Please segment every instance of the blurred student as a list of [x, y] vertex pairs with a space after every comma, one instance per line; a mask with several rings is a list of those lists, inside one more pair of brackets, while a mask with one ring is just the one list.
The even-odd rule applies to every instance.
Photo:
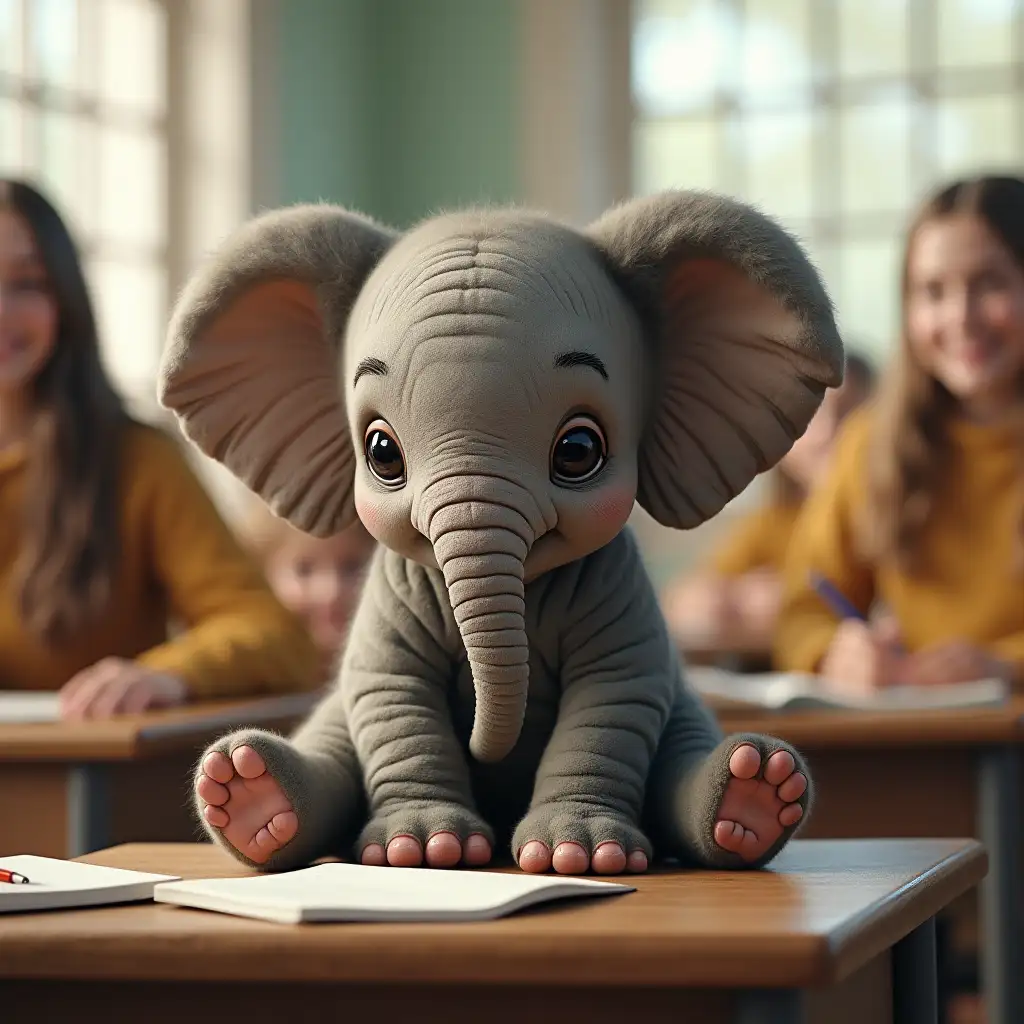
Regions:
[[[901, 348], [875, 402], [849, 419], [838, 442], [833, 466], [802, 512], [785, 570], [785, 590], [774, 652], [781, 668], [819, 672], [837, 686], [862, 692], [886, 683], [943, 684], [998, 677], [1020, 684], [1024, 667], [1024, 181], [1008, 177], [983, 177], [952, 183], [929, 199], [911, 226], [904, 258]], [[811, 573], [819, 574], [853, 607], [839, 616], [810, 584]], [[881, 599], [893, 617], [885, 628], [860, 620]]]
[[255, 502], [242, 524], [243, 539], [262, 563], [267, 578], [281, 602], [303, 620], [319, 651], [322, 678], [325, 683], [333, 673], [360, 595], [369, 562], [376, 548], [376, 542], [359, 520], [334, 537], [320, 539], [303, 533], [272, 513], [262, 502]]
[[841, 387], [827, 391], [820, 408], [806, 430], [770, 475], [770, 491], [765, 503], [739, 520], [729, 531], [707, 561], [690, 576], [670, 586], [662, 597], [667, 617], [674, 634], [684, 643], [690, 638], [719, 638], [738, 643], [746, 649], [769, 650], [781, 599], [781, 571], [793, 528], [808, 492], [827, 470], [839, 428], [846, 416], [869, 397], [874, 385], [875, 369], [866, 357], [850, 352], [847, 358], [845, 378]]
[[[57, 212], [41, 194], [25, 183], [0, 179], [0, 689], [59, 690], [65, 717], [101, 717], [184, 703], [195, 698], [240, 696], [261, 691], [313, 689], [319, 682], [317, 654], [300, 622], [277, 601], [253, 560], [243, 551], [189, 466], [177, 441], [129, 417], [102, 367], [93, 311], [76, 248]], [[183, 631], [169, 636], [170, 618], [181, 620]]]

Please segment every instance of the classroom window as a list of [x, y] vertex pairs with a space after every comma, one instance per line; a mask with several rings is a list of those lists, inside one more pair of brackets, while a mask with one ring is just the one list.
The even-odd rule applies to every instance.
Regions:
[[841, 329], [850, 341], [883, 356], [891, 349], [898, 326], [898, 269], [906, 220], [926, 191], [950, 176], [977, 171], [1019, 169], [1024, 155], [1022, 91], [1024, 4], [1011, 0], [634, 0], [631, 48], [634, 115], [634, 193], [643, 195], [668, 186], [717, 189], [757, 204], [800, 236], [834, 296]]
[[57, 206], [72, 231], [83, 256], [102, 339], [104, 360], [116, 383], [131, 402], [152, 406], [153, 380], [158, 363], [168, 303], [168, 10], [163, 0], [0, 0], [0, 174], [22, 176], [39, 185]]

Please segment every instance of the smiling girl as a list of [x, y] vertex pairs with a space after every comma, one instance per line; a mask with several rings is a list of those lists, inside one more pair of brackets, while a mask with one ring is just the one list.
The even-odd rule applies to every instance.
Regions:
[[[774, 652], [780, 668], [820, 672], [836, 685], [861, 690], [888, 683], [937, 684], [996, 677], [1024, 684], [1024, 181], [1008, 177], [983, 177], [953, 183], [931, 197], [910, 227], [903, 278], [903, 330], [899, 353], [876, 402], [851, 416], [840, 438], [832, 471], [810, 499], [796, 527], [785, 571], [786, 584]], [[807, 583], [811, 571], [827, 576], [862, 613], [878, 599], [888, 607], [893, 621], [883, 630], [854, 619], [838, 621]]]
[[[44, 197], [25, 183], [0, 179], [0, 689], [59, 690], [66, 717], [98, 717], [184, 703], [195, 698], [238, 696], [258, 691], [312, 689], [319, 684], [317, 653], [299, 622], [276, 601], [255, 564], [241, 549], [172, 439], [129, 418], [103, 370], [92, 307], [75, 247], [60, 217]], [[170, 637], [169, 619], [178, 618], [184, 629]]]

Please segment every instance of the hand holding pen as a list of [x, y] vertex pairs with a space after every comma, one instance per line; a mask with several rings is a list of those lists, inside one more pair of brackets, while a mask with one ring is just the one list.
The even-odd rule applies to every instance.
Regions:
[[840, 624], [820, 665], [820, 675], [845, 692], [857, 695], [867, 695], [879, 687], [901, 683], [906, 663], [905, 652], [899, 640], [897, 624], [893, 620], [873, 625], [834, 584], [819, 574], [812, 573], [810, 581], [814, 590], [841, 620]]

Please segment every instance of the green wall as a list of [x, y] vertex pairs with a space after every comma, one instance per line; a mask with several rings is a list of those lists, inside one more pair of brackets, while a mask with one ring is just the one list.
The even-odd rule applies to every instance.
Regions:
[[401, 228], [440, 208], [482, 200], [501, 201], [519, 199], [518, 21], [515, 0], [284, 0], [277, 9], [276, 58], [279, 98], [279, 203], [324, 199], [348, 205]]

